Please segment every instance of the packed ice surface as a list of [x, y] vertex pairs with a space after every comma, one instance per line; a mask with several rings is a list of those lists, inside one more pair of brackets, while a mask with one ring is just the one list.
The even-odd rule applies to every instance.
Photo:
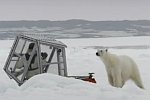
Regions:
[[[68, 46], [66, 49], [67, 63], [68, 75], [88, 75], [89, 72], [95, 72], [94, 76], [98, 84], [95, 84], [71, 78], [68, 78], [52, 74], [43, 74], [35, 76], [30, 79], [26, 82], [20, 87], [17, 84], [14, 80], [11, 80], [3, 70], [4, 65], [11, 48], [13, 41], [11, 40], [0, 40], [1, 49], [0, 50], [0, 100], [57, 100], [61, 100], [59, 99], [66, 100], [108, 100], [112, 99], [117, 100], [150, 100], [150, 72], [149, 74], [150, 69], [149, 64], [150, 66], [150, 37], [119, 37], [115, 38], [96, 38], [74, 39], [59, 39]], [[125, 84], [123, 88], [117, 88], [110, 86], [107, 80], [107, 76], [106, 72], [105, 67], [101, 60], [95, 55], [96, 51], [101, 48], [108, 48], [109, 51], [118, 55], [127, 55], [133, 58], [138, 65], [142, 80], [145, 87], [145, 91], [139, 88], [130, 80]]]

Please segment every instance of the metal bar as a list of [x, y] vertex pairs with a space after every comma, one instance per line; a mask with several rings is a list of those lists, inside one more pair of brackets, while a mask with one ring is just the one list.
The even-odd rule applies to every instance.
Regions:
[[59, 75], [63, 76], [61, 74], [61, 69], [60, 66], [61, 68], [59, 61], [60, 63], [60, 57], [59, 59], [60, 51], [59, 53], [57, 48], [57, 57], [58, 67], [58, 71]]
[[19, 61], [17, 60], [10, 60], [13, 61]]
[[13, 55], [13, 53], [15, 50], [17, 46], [17, 44], [19, 40], [18, 36], [17, 36], [14, 42], [8, 57], [6, 61], [6, 63], [4, 67], [4, 71], [5, 70], [8, 68]]
[[6, 63], [3, 69], [4, 69], [4, 70], [8, 75], [10, 78], [14, 78], [16, 82], [18, 83], [18, 82], [13, 76], [13, 75], [10, 71], [9, 69], [8, 71], [8, 68], [10, 64], [11, 60], [13, 56], [13, 52], [14, 52], [17, 46], [18, 40], [19, 42], [19, 37], [17, 35], [13, 44], [8, 57], [6, 61]]
[[46, 65], [45, 72], [49, 71], [48, 70], [49, 66], [51, 62], [55, 52], [55, 48], [53, 46], [53, 49], [51, 53], [48, 61], [49, 65], [47, 67]]
[[[27, 40], [23, 40], [25, 41], [21, 50], [20, 54], [22, 54], [24, 48]], [[16, 62], [14, 69], [15, 71], [16, 68], [16, 64], [17, 64]], [[19, 62], [19, 57], [21, 57], [19, 54], [17, 62], [18, 60]], [[15, 54], [17, 54], [16, 52]]]
[[59, 64], [64, 62], [50, 62], [52, 63], [48, 63], [51, 64]]
[[62, 51], [63, 60], [64, 68], [64, 76], [68, 76], [67, 67], [66, 59], [65, 48], [63, 48]]
[[76, 78], [77, 79], [88, 78], [90, 76], [68, 76], [66, 77]]
[[13, 54], [14, 57], [21, 57], [21, 55], [15, 52]]
[[32, 40], [35, 42], [35, 40], [39, 40], [41, 42], [39, 43], [51, 45], [55, 47], [68, 47], [64, 44], [58, 43], [53, 43], [49, 41], [46, 41], [38, 39], [24, 35], [21, 35], [19, 36], [25, 39]]
[[25, 67], [21, 81], [23, 82], [25, 79], [25, 77], [27, 73], [29, 66], [34, 55], [36, 51], [37, 47], [37, 42], [33, 42], [35, 43], [35, 45], [32, 51], [28, 61], [26, 62], [22, 62], [24, 63], [24, 67]]
[[38, 68], [40, 68], [40, 73], [43, 73], [43, 69], [41, 63], [41, 52], [40, 43], [41, 42], [37, 41], [37, 51], [38, 63]]
[[24, 48], [27, 41], [26, 39], [25, 41], [22, 48], [20, 53], [22, 54]]

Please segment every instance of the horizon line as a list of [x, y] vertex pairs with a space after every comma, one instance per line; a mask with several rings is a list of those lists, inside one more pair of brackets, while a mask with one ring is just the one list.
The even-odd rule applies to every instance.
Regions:
[[73, 19], [59, 20], [50, 20], [44, 19], [34, 20], [30, 20], [26, 19], [28, 20], [24, 19], [26, 20], [0, 20], [0, 22], [5, 21], [3, 22], [8, 21], [54, 21], [52, 22], [59, 21], [67, 21], [76, 20], [89, 21], [93, 22], [100, 21], [150, 21], [150, 19], [129, 19], [125, 20], [127, 19], [117, 20], [94, 20], [80, 19]]

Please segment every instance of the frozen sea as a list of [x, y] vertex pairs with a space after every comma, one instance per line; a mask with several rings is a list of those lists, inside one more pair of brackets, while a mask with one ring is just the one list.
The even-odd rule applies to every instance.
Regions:
[[[57, 100], [100, 100], [138, 100], [150, 100], [150, 72], [149, 74], [150, 68], [150, 36], [140, 36], [138, 37], [124, 37], [102, 38], [92, 38], [60, 39], [58, 40], [64, 43], [68, 46], [66, 49], [67, 63], [68, 75], [88, 75], [89, 72], [95, 72], [94, 76], [97, 82], [96, 84], [91, 83], [71, 78], [68, 78], [52, 74], [45, 74], [37, 75], [33, 77], [26, 82], [21, 86], [19, 87], [15, 81], [10, 79], [7, 75], [3, 70], [4, 65], [14, 40], [0, 40], [0, 47], [1, 45], [0, 54], [0, 100]], [[98, 49], [103, 49], [108, 47], [109, 52], [119, 55], [127, 55], [133, 58], [138, 65], [141, 76], [145, 89], [145, 90], [138, 88], [131, 80], [127, 81], [123, 88], [117, 88], [110, 86], [107, 80], [107, 76], [104, 64], [102, 62], [95, 54]]]

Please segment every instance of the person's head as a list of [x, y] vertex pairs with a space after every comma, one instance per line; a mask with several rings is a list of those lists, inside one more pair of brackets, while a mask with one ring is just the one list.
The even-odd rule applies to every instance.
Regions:
[[33, 50], [35, 43], [30, 43], [28, 49], [28, 51], [26, 52], [31, 52]]
[[48, 55], [46, 52], [42, 52], [41, 55], [42, 59], [46, 59]]

